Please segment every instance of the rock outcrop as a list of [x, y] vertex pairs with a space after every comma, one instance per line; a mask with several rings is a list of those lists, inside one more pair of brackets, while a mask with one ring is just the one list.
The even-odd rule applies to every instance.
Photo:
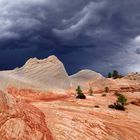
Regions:
[[[12, 79], [13, 77], [14, 81], [15, 85], [17, 80], [17, 86], [30, 85], [32, 87], [41, 88], [49, 91], [50, 89], [51, 91], [66, 90], [68, 87], [69, 89], [70, 81], [69, 77], [68, 75], [62, 63], [62, 62], [59, 61], [57, 57], [53, 56], [51, 56], [47, 58], [42, 60], [38, 60], [37, 58], [33, 58], [28, 60], [23, 67], [19, 68], [16, 69], [11, 71], [3, 72], [3, 75], [7, 75], [5, 77], [9, 79]], [[10, 83], [8, 79], [8, 84], [12, 84], [13, 81], [11, 82]], [[26, 87], [28, 86], [24, 86]]]
[[1, 91], [0, 92], [0, 140], [51, 140], [53, 139], [51, 135], [51, 133], [47, 127], [45, 120], [45, 116], [44, 115], [40, 110], [33, 106], [21, 100], [15, 98], [8, 94]]
[[140, 84], [140, 73], [136, 72], [137, 73], [131, 73], [125, 76], [124, 79], [127, 79], [139, 82]]
[[72, 81], [72, 86], [75, 87], [79, 85], [83, 88], [87, 88], [85, 87], [89, 88], [90, 85], [89, 84], [90, 82], [95, 81], [99, 79], [104, 79], [104, 77], [99, 73], [95, 72], [91, 70], [85, 69], [86, 70], [82, 70], [75, 74], [70, 76], [70, 77]]
[[3, 87], [5, 88], [9, 86], [13, 86], [21, 88], [36, 88], [43, 89], [49, 91], [61, 91], [69, 89], [70, 87], [74, 87], [74, 88], [78, 85], [82, 86], [82, 88], [90, 87], [89, 86], [89, 82], [94, 81], [98, 79], [102, 79], [103, 77], [102, 75], [91, 70], [83, 70], [73, 75], [69, 76], [66, 71], [63, 64], [57, 57], [53, 55], [45, 59], [40, 60], [36, 58], [32, 58], [27, 61], [23, 67], [14, 69], [15, 70], [8, 71], [4, 71], [0, 72], [0, 77], [1, 87]]

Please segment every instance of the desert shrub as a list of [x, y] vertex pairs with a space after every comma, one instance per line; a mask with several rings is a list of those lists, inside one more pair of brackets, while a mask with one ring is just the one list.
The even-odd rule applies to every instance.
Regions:
[[124, 95], [120, 94], [121, 95], [118, 95], [117, 101], [115, 103], [108, 106], [110, 108], [118, 110], [123, 110], [124, 112], [125, 108], [124, 106], [127, 101], [127, 99]]
[[108, 73], [108, 78], [111, 78], [112, 76], [111, 72]]
[[78, 86], [76, 90], [77, 94], [76, 98], [81, 99], [86, 99], [86, 97], [83, 93], [80, 86]]
[[107, 87], [105, 87], [105, 92], [109, 92], [109, 88]]
[[116, 79], [119, 78], [119, 74], [117, 70], [114, 70], [112, 76], [115, 80]]
[[107, 96], [105, 95], [107, 94], [102, 94], [103, 97]]
[[80, 86], [78, 86], [76, 90], [76, 91], [78, 95], [82, 94], [82, 91]]
[[123, 105], [127, 102], [127, 98], [123, 95], [121, 94], [122, 95], [118, 96], [117, 102]]
[[124, 111], [125, 109], [125, 108], [122, 104], [118, 103], [114, 103], [114, 104], [107, 106], [112, 109], [120, 110]]
[[111, 73], [110, 71], [108, 74], [108, 78], [112, 78], [115, 79], [119, 78], [123, 78], [124, 76], [120, 74], [119, 73], [117, 70], [115, 70]]
[[79, 95], [75, 98], [82, 99], [86, 99], [86, 96], [83, 94]]

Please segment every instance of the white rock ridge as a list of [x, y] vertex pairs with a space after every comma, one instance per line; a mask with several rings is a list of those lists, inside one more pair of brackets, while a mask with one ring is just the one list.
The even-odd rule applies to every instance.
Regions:
[[87, 69], [83, 70], [82, 70], [75, 74], [71, 76], [70, 77], [72, 81], [72, 84], [75, 88], [75, 86], [79, 85], [83, 87], [87, 87], [91, 85], [88, 85], [91, 83], [89, 82], [95, 81], [99, 79], [103, 79], [104, 78], [101, 74], [91, 70]]
[[56, 56], [51, 56], [47, 58], [42, 60], [38, 60], [37, 58], [32, 58], [27, 61], [23, 67], [10, 71], [7, 72], [9, 76], [21, 81], [27, 84], [27, 83], [34, 86], [35, 87], [42, 88], [48, 90], [53, 90], [66, 89], [68, 88], [70, 84], [70, 80], [68, 75], [62, 63], [60, 62]]
[[4, 81], [3, 85], [7, 86], [11, 84], [12, 85], [13, 84], [17, 87], [22, 87], [25, 85], [26, 89], [28, 87], [26, 86], [44, 89], [50, 91], [60, 91], [68, 89], [71, 87], [75, 87], [78, 85], [83, 86], [81, 87], [86, 87], [88, 86], [88, 82], [103, 78], [103, 76], [102, 75], [91, 70], [83, 70], [71, 76], [68, 75], [63, 64], [56, 56], [52, 55], [45, 59], [40, 60], [36, 58], [32, 58], [27, 61], [23, 67], [14, 69], [15, 70], [10, 71], [6, 71], [0, 72], [0, 79], [4, 79], [0, 82], [3, 82]]

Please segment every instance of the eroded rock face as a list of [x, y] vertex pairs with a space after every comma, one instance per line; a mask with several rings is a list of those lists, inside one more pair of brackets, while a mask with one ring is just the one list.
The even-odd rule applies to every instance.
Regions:
[[48, 91], [59, 91], [66, 90], [70, 85], [70, 79], [62, 63], [58, 58], [54, 56], [51, 56], [45, 59], [41, 60], [40, 60], [36, 58], [32, 58], [27, 61], [23, 67], [15, 69], [11, 71], [6, 71], [0, 72], [0, 77], [5, 80], [0, 82], [2, 82], [6, 81], [5, 84], [6, 85], [13, 85], [13, 84], [18, 87], [23, 87], [24, 84], [26, 88], [28, 84], [31, 87], [42, 88]]
[[46, 89], [48, 90], [52, 90], [67, 89], [69, 87], [70, 81], [70, 80], [62, 63], [54, 56], [51, 56], [47, 58], [42, 60], [38, 60], [37, 58], [29, 59], [23, 67], [15, 71], [14, 70], [14, 74], [18, 76], [22, 76], [30, 81], [31, 81], [36, 85], [41, 88], [41, 87]]
[[91, 70], [85, 69], [86, 70], [82, 70], [75, 74], [70, 76], [70, 77], [72, 81], [72, 87], [75, 87], [79, 85], [84, 88], [88, 88], [87, 87], [89, 88], [90, 85], [88, 84], [92, 81], [95, 81], [99, 79], [104, 79], [104, 77], [99, 73], [95, 72]]
[[14, 98], [10, 95], [2, 92], [1, 90], [0, 93], [0, 139], [3, 140], [14, 140], [12, 139], [19, 140], [52, 140], [52, 137], [50, 132], [46, 124], [44, 115], [40, 110], [25, 102]]
[[14, 87], [13, 87], [8, 87], [6, 90], [9, 94], [14, 96], [19, 99], [22, 99], [28, 102], [43, 101], [51, 101], [63, 98], [68, 96], [70, 96], [65, 93], [62, 93], [58, 92], [58, 93], [42, 91], [38, 90], [25, 88], [24, 89], [20, 88], [22, 89]]
[[7, 88], [7, 86], [13, 86], [21, 88], [35, 88], [44, 89], [48, 91], [63, 91], [68, 89], [72, 87], [74, 87], [74, 88], [79, 85], [83, 88], [85, 88], [89, 87], [89, 83], [90, 81], [94, 81], [98, 79], [102, 79], [103, 77], [102, 75], [91, 70], [82, 70], [79, 72], [71, 76], [68, 75], [63, 64], [57, 57], [53, 55], [45, 59], [40, 60], [36, 58], [32, 58], [27, 61], [23, 67], [14, 69], [15, 70], [8, 71], [4, 71], [0, 72], [0, 81], [1, 83], [0, 88]]

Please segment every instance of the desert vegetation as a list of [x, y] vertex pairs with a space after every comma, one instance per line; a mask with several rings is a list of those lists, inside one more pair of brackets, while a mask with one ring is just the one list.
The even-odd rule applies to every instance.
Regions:
[[113, 70], [112, 74], [110, 71], [108, 74], [108, 78], [112, 78], [115, 79], [124, 77], [120, 74], [119, 73], [117, 70]]
[[80, 86], [78, 86], [76, 90], [77, 94], [76, 98], [81, 99], [86, 99], [86, 97], [82, 91]]
[[118, 97], [116, 102], [113, 104], [109, 105], [109, 109], [110, 108], [118, 110], [123, 110], [123, 112], [126, 108], [125, 107], [125, 103], [127, 102], [127, 98], [123, 95], [121, 94], [117, 94]]

